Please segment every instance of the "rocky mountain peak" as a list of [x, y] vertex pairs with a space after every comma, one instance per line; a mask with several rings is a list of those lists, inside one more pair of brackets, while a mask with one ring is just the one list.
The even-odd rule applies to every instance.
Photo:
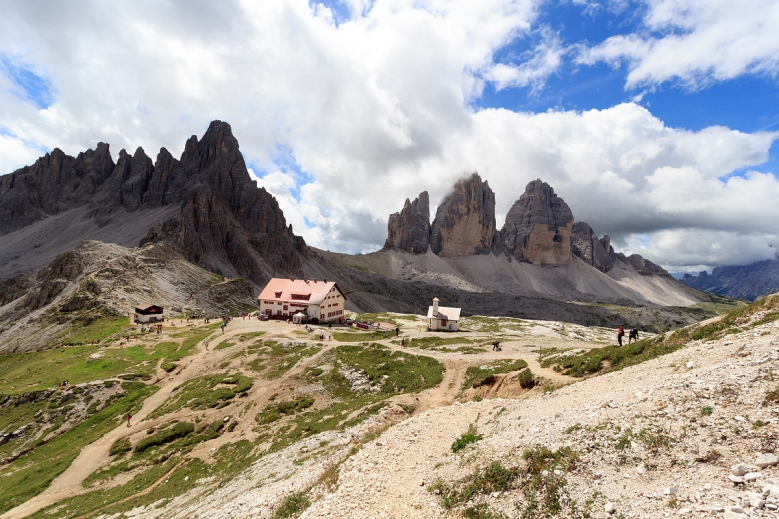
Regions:
[[423, 191], [413, 202], [406, 198], [402, 212], [390, 214], [388, 225], [388, 236], [384, 248], [399, 250], [416, 254], [423, 254], [427, 252], [430, 240], [430, 223], [429, 196], [427, 191]]
[[477, 172], [457, 182], [453, 188], [453, 192], [446, 196], [438, 207], [435, 218], [431, 226], [431, 250], [437, 255], [451, 257], [490, 253], [496, 236], [495, 205], [495, 195], [487, 181], [483, 181]]
[[[306, 242], [293, 234], [274, 198], [251, 179], [230, 125], [221, 121], [213, 121], [201, 139], [193, 136], [187, 140], [181, 160], [176, 160], [165, 147], [157, 153], [156, 164], [140, 146], [131, 156], [126, 150], [120, 150], [116, 164], [112, 161], [108, 145], [104, 143], [73, 158], [57, 149], [39, 159], [32, 165], [0, 177], [0, 237], [51, 216], [81, 208], [85, 217], [103, 228], [131, 214], [138, 214], [138, 221], [150, 230], [142, 243], [165, 241], [174, 244], [187, 259], [209, 269], [227, 275], [244, 277], [261, 284], [275, 274], [295, 273], [307, 254]], [[151, 213], [160, 207], [168, 210]]]
[[504, 226], [500, 232], [500, 244], [504, 253], [515, 259], [543, 265], [559, 265], [571, 262], [571, 237], [574, 219], [570, 209], [563, 199], [557, 196], [550, 185], [538, 179], [527, 184], [525, 191], [508, 212]]

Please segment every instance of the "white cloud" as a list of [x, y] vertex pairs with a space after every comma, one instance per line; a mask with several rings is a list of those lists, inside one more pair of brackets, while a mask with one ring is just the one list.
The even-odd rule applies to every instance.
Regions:
[[615, 66], [627, 61], [630, 70], [625, 86], [632, 88], [643, 85], [654, 85], [669, 81], [678, 81], [692, 90], [716, 81], [732, 79], [745, 74], [757, 74], [775, 77], [779, 69], [779, 4], [774, 0], [750, 0], [746, 1], [718, 0], [695, 1], [683, 0], [646, 0], [647, 7], [643, 32], [610, 37], [600, 44], [584, 50], [578, 59], [580, 63], [592, 64], [602, 60]]
[[[489, 80], [499, 88], [519, 86], [539, 87], [559, 66], [565, 52], [555, 34], [547, 32], [535, 49], [509, 63], [496, 63], [496, 52], [515, 39], [536, 36], [539, 0], [384, 0], [347, 2], [350, 18], [337, 21], [331, 9], [302, 0], [255, 2], [117, 2], [108, 9], [98, 0], [71, 5], [54, 3], [44, 11], [22, 1], [5, 3], [0, 25], [0, 54], [34, 64], [57, 88], [53, 104], [44, 110], [22, 100], [0, 83], [0, 126], [17, 137], [0, 137], [3, 172], [34, 160], [36, 145], [75, 154], [100, 141], [110, 142], [113, 152], [142, 146], [152, 158], [162, 145], [178, 155], [190, 134], [202, 134], [211, 118], [229, 121], [258, 183], [275, 195], [289, 223], [312, 245], [333, 250], [368, 253], [384, 244], [387, 216], [426, 189], [435, 205], [461, 175], [477, 169], [497, 193], [498, 224], [530, 179], [543, 178], [570, 204], [577, 219], [588, 221], [599, 234], [610, 233], [626, 247], [638, 232], [650, 237], [645, 247], [666, 262], [730, 261], [731, 256], [712, 254], [701, 248], [675, 256], [661, 233], [711, 233], [712, 239], [742, 236], [758, 252], [767, 238], [775, 234], [777, 182], [774, 176], [756, 173], [727, 178], [731, 173], [765, 161], [776, 134], [746, 134], [716, 126], [695, 132], [667, 127], [647, 110], [633, 103], [583, 112], [516, 113], [509, 110], [475, 110], [469, 106]], [[636, 40], [637, 53], [652, 42]], [[615, 10], [622, 2], [612, 1], [605, 8]]]
[[649, 245], [643, 245], [634, 239], [626, 241], [626, 253], [636, 253], [646, 257], [651, 257], [654, 262], [662, 264], [671, 271], [685, 271], [697, 273], [709, 266], [741, 265], [775, 258], [776, 250], [772, 245], [778, 243], [779, 233], [761, 234], [746, 234], [722, 231], [715, 231], [694, 229], [660, 231], [649, 236]]
[[29, 145], [20, 139], [13, 136], [5, 135], [0, 133], [0, 171], [12, 171], [19, 168], [33, 163], [42, 153], [40, 149]]
[[519, 87], [532, 86], [534, 91], [539, 90], [544, 84], [547, 78], [554, 73], [561, 67], [564, 54], [567, 52], [558, 36], [545, 28], [542, 41], [531, 51], [522, 56], [522, 61], [521, 65], [498, 63], [493, 66], [484, 74], [484, 78], [494, 83], [497, 91], [510, 87]]

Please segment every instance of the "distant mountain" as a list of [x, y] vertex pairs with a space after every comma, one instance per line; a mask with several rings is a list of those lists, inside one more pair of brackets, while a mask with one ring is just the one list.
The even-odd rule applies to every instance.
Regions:
[[708, 292], [727, 297], [752, 301], [762, 296], [779, 292], [779, 259], [774, 259], [743, 266], [731, 266], [714, 268], [710, 276], [705, 270], [696, 275], [686, 274], [682, 277], [681, 282], [695, 289]]

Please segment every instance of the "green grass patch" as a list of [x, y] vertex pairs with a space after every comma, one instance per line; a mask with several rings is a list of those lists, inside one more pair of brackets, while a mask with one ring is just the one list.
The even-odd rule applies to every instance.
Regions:
[[159, 431], [145, 438], [138, 443], [135, 448], [136, 452], [141, 453], [150, 448], [165, 444], [186, 436], [194, 432], [194, 425], [187, 422], [177, 422], [172, 427]]
[[525, 507], [522, 513], [522, 519], [532, 519], [540, 517], [551, 517], [559, 515], [563, 510], [564, 505], [571, 503], [566, 490], [567, 482], [565, 474], [574, 468], [578, 459], [578, 454], [568, 447], [562, 447], [554, 452], [542, 445], [537, 445], [524, 451], [523, 455], [526, 465], [522, 479], [522, 489], [525, 499]]
[[477, 429], [475, 424], [471, 424], [467, 432], [463, 433], [460, 437], [455, 440], [451, 446], [451, 452], [456, 453], [471, 444], [475, 443], [483, 438], [483, 435], [477, 433]]
[[9, 464], [0, 469], [0, 514], [28, 500], [46, 489], [52, 480], [67, 469], [83, 447], [93, 442], [122, 422], [116, 418], [134, 413], [139, 409], [144, 399], [156, 389], [137, 382], [128, 382], [121, 384], [125, 392], [116, 402], [104, 409], [90, 416], [86, 420], [50, 441], [38, 446]]
[[234, 374], [230, 375], [222, 373], [201, 376], [191, 379], [174, 389], [177, 394], [170, 397], [158, 408], [150, 414], [150, 418], [155, 418], [178, 410], [185, 407], [195, 410], [223, 407], [229, 404], [236, 395], [246, 392], [252, 387], [252, 379], [240, 374]]
[[[417, 392], [439, 385], [443, 378], [444, 366], [434, 359], [405, 352], [396, 352], [377, 344], [369, 346], [341, 345], [328, 352], [328, 361], [336, 367], [318, 376], [332, 403], [326, 408], [301, 410], [296, 405], [294, 414], [283, 420], [274, 420], [262, 426], [268, 428], [263, 432], [266, 451], [277, 451], [299, 440], [325, 431], [338, 429], [359, 423], [385, 406], [388, 398], [396, 394]], [[357, 370], [364, 374], [375, 388], [375, 392], [352, 392], [349, 381], [338, 371], [346, 367]], [[261, 413], [257, 420], [270, 419], [273, 415]]]
[[214, 348], [214, 350], [220, 350], [228, 348], [236, 345], [236, 342], [224, 341], [217, 344]]
[[194, 354], [195, 352], [196, 345], [210, 336], [211, 331], [207, 331], [203, 332], [197, 333], [185, 339], [178, 348], [167, 355], [164, 360], [165, 363], [175, 363], [186, 357]]
[[262, 374], [263, 378], [272, 380], [279, 378], [295, 366], [301, 358], [312, 356], [321, 350], [321, 346], [312, 346], [306, 343], [296, 344], [281, 344], [275, 341], [259, 341], [247, 348], [247, 352], [257, 356], [250, 362], [250, 366], [253, 370]]
[[[50, 388], [68, 379], [72, 385], [111, 378], [123, 373], [133, 373], [141, 375], [140, 379], [153, 374], [156, 363], [176, 347], [176, 343], [163, 342], [152, 345], [139, 345], [128, 347], [75, 346], [41, 351], [6, 355], [0, 356], [0, 394], [14, 394]], [[88, 357], [95, 353], [103, 354], [102, 358], [88, 362]]]
[[518, 378], [520, 385], [523, 389], [528, 389], [532, 388], [536, 385], [536, 381], [534, 376], [530, 369], [526, 368], [518, 374]]
[[[400, 351], [393, 351], [378, 344], [374, 344], [368, 347], [356, 346], [339, 346], [333, 349], [337, 365], [345, 365], [363, 373], [372, 385], [379, 387], [379, 393], [383, 394], [412, 393], [436, 386], [441, 383], [445, 369], [441, 363], [429, 357], [416, 355]], [[344, 389], [339, 386], [338, 395], [344, 396]]]
[[93, 341], [97, 342], [130, 328], [130, 318], [123, 316], [107, 316], [93, 320], [88, 325], [77, 324], [72, 327], [67, 335], [61, 338], [59, 342], [68, 343], [85, 343]]
[[127, 437], [123, 437], [118, 439], [114, 441], [109, 450], [109, 456], [115, 456], [124, 454], [128, 452], [132, 449], [131, 443]]
[[275, 519], [285, 519], [297, 516], [311, 506], [311, 502], [305, 491], [300, 491], [287, 495], [279, 504], [272, 516]]
[[520, 474], [519, 468], [507, 468], [499, 461], [494, 461], [488, 465], [477, 469], [469, 476], [449, 484], [441, 480], [435, 481], [427, 490], [437, 493], [441, 496], [441, 507], [450, 510], [467, 503], [476, 501], [481, 496], [485, 496], [494, 492], [505, 492], [513, 489]]
[[269, 423], [277, 420], [284, 416], [288, 416], [304, 410], [312, 406], [315, 400], [308, 396], [303, 396], [291, 401], [283, 401], [267, 405], [256, 417], [257, 422], [261, 424]]

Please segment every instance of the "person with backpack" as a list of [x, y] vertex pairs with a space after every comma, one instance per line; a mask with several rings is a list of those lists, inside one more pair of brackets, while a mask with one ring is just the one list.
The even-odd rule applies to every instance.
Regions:
[[622, 325], [620, 325], [618, 329], [617, 335], [618, 343], [620, 347], [624, 344], [622, 344], [622, 339], [624, 335], [624, 329]]

